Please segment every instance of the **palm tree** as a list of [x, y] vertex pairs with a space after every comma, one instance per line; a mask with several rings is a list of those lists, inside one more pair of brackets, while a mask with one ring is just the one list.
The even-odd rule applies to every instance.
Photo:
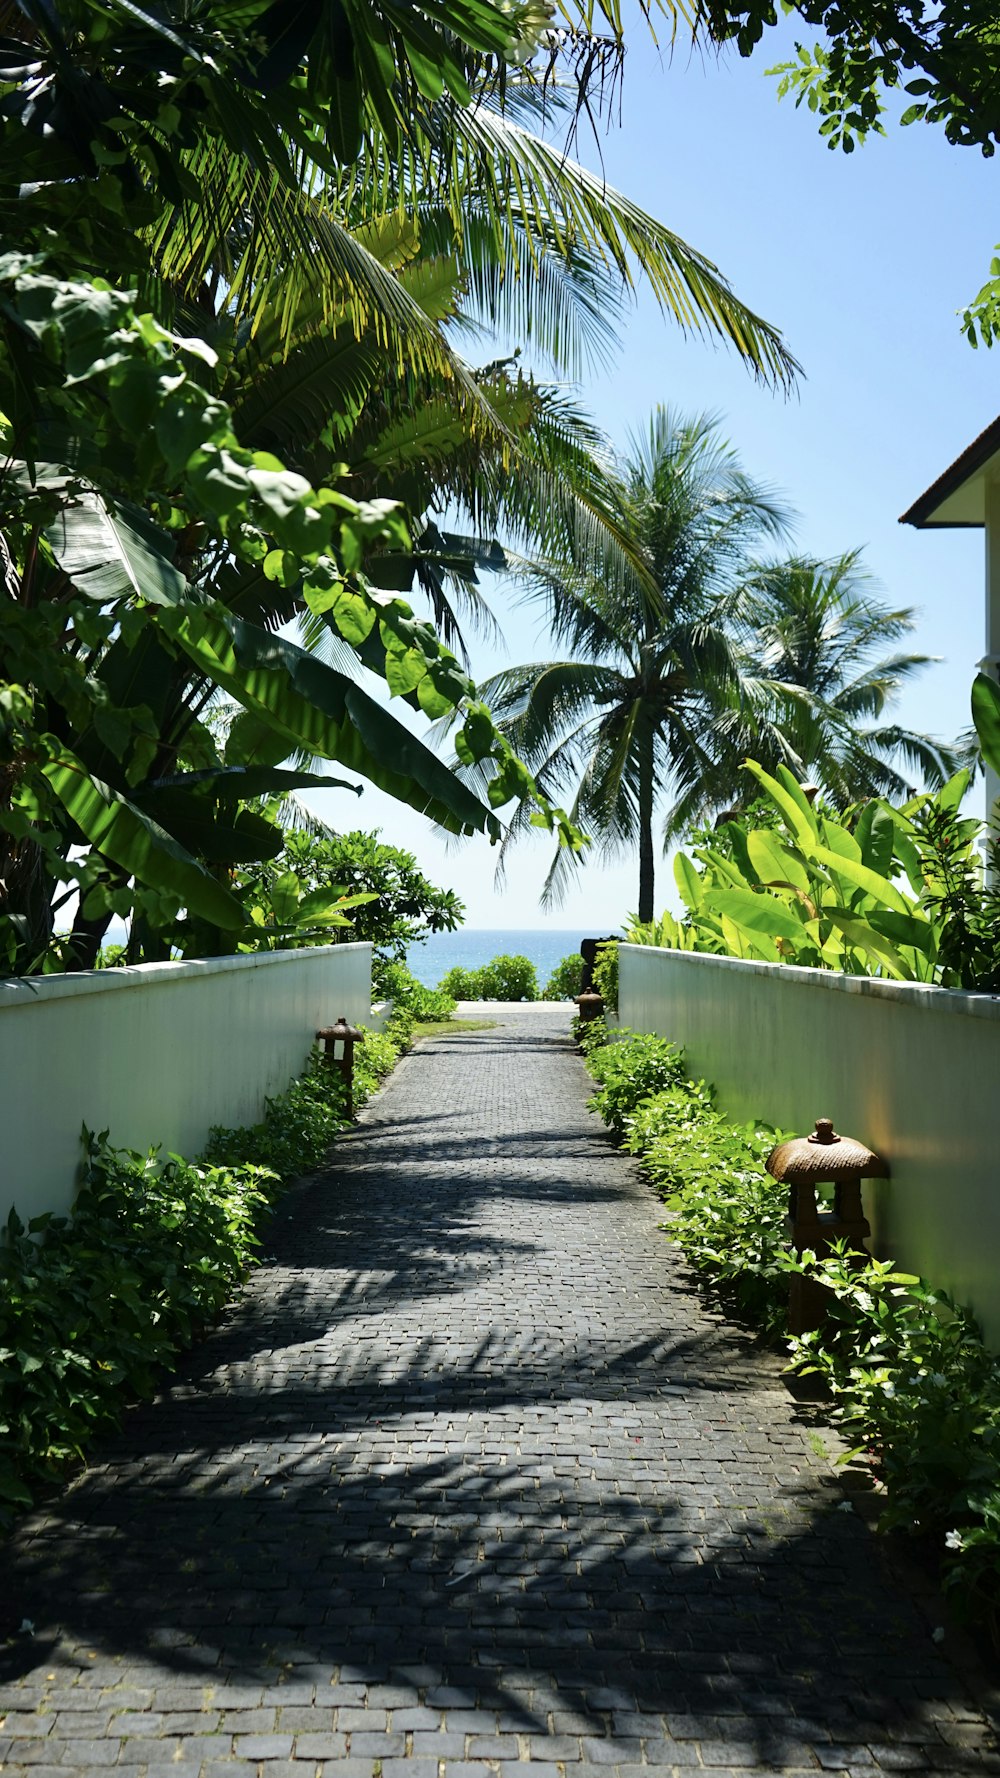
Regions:
[[[233, 406], [240, 443], [262, 441], [283, 402], [285, 460], [309, 457], [309, 480], [336, 499], [340, 458], [354, 462], [353, 423], [392, 384], [380, 445], [416, 402], [490, 447], [491, 499], [479, 502], [484, 518], [522, 488], [521, 525], [558, 510], [545, 491], [580, 445], [536, 391], [528, 392], [537, 418], [528, 452], [509, 416], [523, 392], [476, 374], [456, 351], [448, 328], [459, 316], [445, 285], [465, 284], [472, 310], [506, 323], [517, 317], [557, 362], [601, 343], [613, 288], [626, 293], [637, 265], [668, 313], [731, 342], [760, 376], [787, 383], [796, 368], [777, 333], [740, 303], [711, 263], [532, 130], [543, 96], [537, 79], [504, 66], [508, 52], [531, 50], [546, 10], [479, 0], [429, 10], [345, 0], [333, 31], [328, 8], [279, 9], [254, 0], [236, 31], [218, 0], [165, 21], [118, 0], [85, 0], [44, 9], [0, 0], [0, 17], [20, 41], [0, 138], [20, 183], [0, 189], [0, 219], [13, 246], [45, 255], [47, 275], [140, 287], [142, 307], [220, 352], [216, 389]], [[294, 563], [232, 552], [212, 525], [187, 524], [169, 486], [159, 490], [156, 515], [177, 511], [176, 537], [152, 526], [114, 422], [72, 431], [75, 416], [24, 371], [13, 349], [0, 357], [4, 411], [15, 417], [14, 458], [29, 463], [57, 448], [72, 469], [86, 457], [102, 524], [130, 522], [141, 543], [102, 600], [112, 640], [80, 651], [72, 617], [63, 631], [67, 652], [103, 698], [108, 673], [131, 687], [138, 660], [155, 655], [166, 686], [151, 763], [149, 819], [183, 843], [167, 804], [180, 766], [201, 767], [198, 717], [222, 676], [210, 648], [177, 655], [156, 578], [170, 580], [172, 606], [241, 630], [241, 696], [252, 672], [304, 672], [301, 661], [266, 635], [304, 608]], [[421, 754], [418, 767], [370, 759], [394, 793], [460, 823], [492, 820]], [[350, 675], [363, 663], [385, 673], [388, 645], [369, 612], [367, 633], [348, 619], [330, 641], [348, 659], [322, 680], [333, 701], [358, 700]], [[96, 567], [71, 477], [58, 496], [75, 532], [73, 547], [39, 569], [52, 603]], [[128, 804], [119, 826], [144, 794], [123, 766], [121, 740], [102, 740], [80, 772]], [[314, 751], [369, 774], [363, 723], [330, 721]], [[606, 517], [575, 490], [563, 505], [571, 536], [534, 535], [535, 548], [586, 540], [588, 514], [607, 533]], [[70, 672], [65, 710], [52, 691], [44, 727], [75, 736]], [[59, 807], [55, 845], [80, 843]], [[359, 483], [378, 469], [377, 455], [360, 455]], [[142, 632], [119, 621], [142, 602]], [[408, 742], [387, 749], [409, 762]]]
[[[744, 705], [732, 721], [729, 738], [733, 749], [753, 757], [770, 769], [783, 762], [802, 780], [812, 779], [838, 809], [873, 796], [907, 796], [915, 777], [936, 788], [958, 768], [955, 750], [927, 735], [881, 719], [894, 699], [935, 657], [904, 652], [885, 652], [915, 628], [912, 608], [894, 608], [880, 598], [855, 549], [827, 562], [798, 557], [764, 566], [751, 580], [741, 615], [747, 658], [742, 676]], [[677, 810], [674, 824], [683, 824], [686, 810]]]
[[[684, 795], [699, 786], [719, 754], [719, 730], [728, 720], [740, 674], [740, 648], [733, 622], [757, 548], [785, 533], [788, 517], [773, 494], [747, 476], [711, 415], [686, 419], [661, 408], [654, 413], [645, 437], [633, 439], [617, 479], [620, 523], [640, 548], [646, 574], [623, 570], [613, 582], [553, 561], [531, 565], [528, 591], [549, 601], [554, 639], [567, 649], [563, 658], [507, 669], [482, 689], [510, 741], [551, 797], [571, 795], [571, 814], [606, 857], [639, 851], [638, 917], [653, 918], [655, 810], [669, 792]], [[560, 851], [545, 882], [543, 906], [558, 900], [566, 886], [568, 855]], [[506, 847], [531, 817], [525, 808], [509, 830]]]

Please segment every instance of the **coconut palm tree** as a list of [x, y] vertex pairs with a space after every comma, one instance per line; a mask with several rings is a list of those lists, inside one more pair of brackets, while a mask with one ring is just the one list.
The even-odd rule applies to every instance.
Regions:
[[[656, 808], [670, 796], [689, 793], [716, 764], [719, 726], [730, 717], [743, 663], [734, 618], [746, 593], [746, 581], [760, 546], [784, 535], [789, 518], [775, 495], [748, 476], [711, 415], [685, 418], [660, 407], [617, 469], [619, 522], [641, 548], [646, 574], [623, 573], [613, 582], [557, 562], [534, 563], [528, 571], [528, 594], [547, 599], [555, 641], [565, 647], [563, 657], [516, 667], [496, 675], [482, 690], [506, 734], [551, 797], [571, 797], [572, 818], [592, 836], [600, 855], [639, 853], [638, 917], [649, 920], [653, 913]], [[560, 853], [546, 879], [542, 904], [557, 902], [566, 887], [569, 860]], [[504, 848], [528, 825], [526, 808], [511, 826]]]
[[[898, 797], [911, 794], [914, 779], [937, 788], [958, 768], [955, 749], [925, 734], [882, 719], [892, 702], [935, 657], [890, 649], [915, 628], [912, 608], [894, 608], [881, 598], [856, 549], [828, 561], [797, 557], [763, 566], [750, 582], [741, 616], [747, 659], [742, 677], [744, 701], [730, 731], [732, 745], [771, 769], [782, 761], [802, 780], [812, 779], [838, 809], [875, 795]], [[683, 823], [687, 811], [677, 810], [674, 824]]]

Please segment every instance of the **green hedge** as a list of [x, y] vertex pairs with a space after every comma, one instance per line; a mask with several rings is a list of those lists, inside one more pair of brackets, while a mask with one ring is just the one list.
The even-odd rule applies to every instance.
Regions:
[[469, 970], [456, 966], [447, 973], [439, 985], [439, 989], [456, 1000], [536, 1001], [539, 997], [535, 967], [527, 957], [519, 954], [501, 954], [479, 969]]
[[787, 1245], [785, 1191], [763, 1171], [767, 1153], [782, 1134], [763, 1123], [734, 1124], [715, 1109], [711, 1087], [684, 1074], [682, 1053], [660, 1038], [628, 1034], [591, 1052], [588, 1063], [600, 1086], [590, 1102], [623, 1138], [673, 1213], [668, 1231], [711, 1292], [771, 1334], [787, 1333], [788, 1284], [794, 1272], [814, 1278], [831, 1291], [831, 1309], [822, 1330], [788, 1341], [792, 1371], [823, 1377], [855, 1456], [867, 1460], [884, 1491], [880, 1526], [926, 1537], [942, 1558], [945, 1585], [955, 1590], [967, 1610], [989, 1624], [1000, 1647], [1000, 1365], [986, 1347], [975, 1319], [941, 1290], [874, 1258], [862, 1264], [838, 1248], [823, 1262], [806, 1253], [800, 1262]]
[[[112, 1149], [106, 1137], [85, 1131], [84, 1179], [70, 1218], [40, 1217], [26, 1228], [12, 1211], [0, 1255], [0, 1527], [83, 1459], [94, 1438], [116, 1424], [128, 1403], [153, 1392], [163, 1372], [215, 1317], [255, 1260], [259, 1225], [286, 1184], [319, 1166], [345, 1121], [341, 1077], [314, 1052], [305, 1072], [285, 1092], [267, 1100], [258, 1125], [232, 1130], [215, 1127], [202, 1162]], [[395, 1014], [384, 1033], [368, 1033], [355, 1052], [355, 1103], [361, 1106], [393, 1065], [409, 1037], [411, 1020]]]

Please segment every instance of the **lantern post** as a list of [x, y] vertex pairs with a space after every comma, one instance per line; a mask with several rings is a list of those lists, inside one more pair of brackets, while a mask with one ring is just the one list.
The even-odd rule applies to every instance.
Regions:
[[[842, 1241], [856, 1251], [859, 1265], [868, 1257], [864, 1242], [871, 1232], [861, 1201], [862, 1177], [890, 1177], [888, 1163], [857, 1140], [837, 1134], [830, 1118], [819, 1118], [810, 1136], [792, 1139], [776, 1146], [765, 1161], [766, 1169], [776, 1180], [789, 1185], [788, 1232], [798, 1254], [810, 1249], [821, 1259], [828, 1256], [832, 1242]], [[799, 1335], [822, 1326], [828, 1308], [829, 1292], [814, 1279], [793, 1274], [790, 1286], [789, 1307], [789, 1332]], [[817, 1185], [833, 1184], [833, 1210], [822, 1209], [816, 1195]]]
[[326, 1064], [340, 1072], [344, 1086], [346, 1115], [349, 1121], [353, 1121], [353, 1082], [355, 1045], [364, 1040], [364, 1032], [350, 1025], [342, 1014], [335, 1025], [316, 1031], [316, 1039], [323, 1042]]

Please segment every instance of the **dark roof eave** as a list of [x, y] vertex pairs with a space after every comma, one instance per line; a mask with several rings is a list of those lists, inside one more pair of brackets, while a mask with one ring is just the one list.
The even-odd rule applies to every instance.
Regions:
[[961, 454], [911, 506], [900, 518], [899, 523], [907, 523], [919, 528], [968, 528], [969, 523], [935, 519], [933, 515], [945, 500], [976, 474], [991, 457], [1000, 450], [1000, 415]]

